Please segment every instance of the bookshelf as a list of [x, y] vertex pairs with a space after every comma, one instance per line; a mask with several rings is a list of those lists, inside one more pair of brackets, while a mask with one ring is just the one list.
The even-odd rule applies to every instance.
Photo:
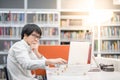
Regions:
[[[19, 40], [20, 40], [20, 34], [23, 26], [27, 23], [34, 23], [40, 26], [43, 31], [43, 33], [42, 37], [40, 41], [40, 44], [45, 45], [59, 45], [59, 27], [59, 15], [60, 17], [58, 10], [55, 8], [57, 7], [56, 4], [57, 4], [56, 0], [48, 1], [49, 3], [50, 4], [46, 6], [42, 4], [42, 2], [46, 4], [47, 4], [47, 1], [41, 0], [35, 0], [34, 2], [31, 0], [22, 0], [20, 1], [16, 0], [12, 0], [13, 2], [12, 4], [10, 1], [6, 0], [1, 0], [2, 5], [1, 3], [0, 7], [1, 11], [0, 12], [0, 43], [2, 46], [0, 48], [0, 53], [2, 54], [6, 53], [6, 55], [8, 50], [12, 45], [12, 44]], [[6, 1], [9, 2], [10, 2], [10, 4], [6, 6], [2, 4], [6, 4]], [[40, 6], [36, 6], [36, 3], [41, 3], [41, 5]], [[19, 5], [13, 4], [18, 2], [22, 5]], [[53, 4], [52, 6], [50, 5]]]
[[2, 56], [4, 57], [0, 58], [1, 60], [1, 64], [5, 64], [6, 63], [7, 53], [7, 52], [12, 45], [17, 41], [20, 40], [20, 35], [22, 27], [24, 24], [24, 19], [25, 21], [24, 16], [25, 18], [24, 13], [22, 10], [15, 11], [17, 10], [4, 10], [6, 9], [0, 11], [0, 46], [1, 44], [0, 49], [0, 56]]
[[40, 44], [43, 45], [59, 45], [59, 39], [60, 41], [59, 34], [60, 36], [59, 31], [59, 16], [60, 16], [58, 11], [56, 10], [50, 10], [52, 11], [47, 10], [41, 11], [32, 9], [31, 11], [30, 9], [26, 11], [27, 19], [27, 23], [34, 23], [40, 26], [42, 30], [42, 36], [40, 40]]
[[[88, 24], [87, 21], [89, 14], [89, 10], [91, 1], [89, 0], [78, 0], [80, 1], [76, 0], [61, 0], [60, 5], [60, 43], [64, 45], [69, 45], [70, 41], [91, 41], [92, 29], [91, 25]], [[67, 4], [69, 5], [66, 5]]]
[[86, 11], [87, 12], [83, 11], [61, 11], [60, 26], [61, 24], [60, 29], [60, 38], [61, 44], [65, 44], [63, 45], [71, 43], [69, 42], [71, 41], [90, 41], [91, 39], [91, 37], [92, 33], [91, 35], [92, 27], [91, 29], [90, 25], [86, 24], [89, 13]]
[[22, 28], [22, 27], [25, 23], [25, 15], [24, 10], [20, 9], [13, 10], [11, 9], [12, 10], [6, 9], [1, 9], [0, 14], [0, 46], [1, 44], [0, 49], [0, 78], [4, 78], [4, 71], [2, 69], [5, 63], [6, 65], [7, 61], [7, 56], [9, 48], [17, 41], [20, 40], [20, 35]]
[[[113, 13], [110, 18], [111, 19], [109, 19], [106, 21], [100, 24], [98, 28], [97, 26], [95, 30], [98, 32], [96, 35], [94, 47], [95, 54], [100, 54], [100, 56], [110, 58], [115, 58], [120, 59], [120, 11], [118, 10], [112, 10], [112, 14]], [[99, 38], [98, 36], [99, 34]]]
[[[1, 0], [0, 3], [0, 46], [1, 44], [0, 49], [0, 79], [4, 79], [5, 78], [3, 68], [4, 64], [8, 63], [7, 62], [7, 56], [9, 48], [17, 41], [21, 40], [20, 34], [21, 36], [22, 27], [27, 23], [34, 23], [40, 26], [43, 32], [40, 42], [41, 45], [59, 45], [60, 43], [59, 23], [60, 23], [60, 13], [57, 9], [57, 0], [24, 0], [18, 1], [20, 0], [11, 0], [13, 1], [5, 0]], [[20, 4], [15, 4], [18, 3]], [[7, 4], [8, 3], [10, 4]]]

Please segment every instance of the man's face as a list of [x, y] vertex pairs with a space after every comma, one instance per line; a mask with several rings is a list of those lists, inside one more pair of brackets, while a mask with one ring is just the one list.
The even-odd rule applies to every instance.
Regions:
[[35, 32], [31, 33], [28, 37], [27, 35], [25, 39], [26, 41], [29, 45], [38, 43], [40, 38], [40, 35], [38, 33]]

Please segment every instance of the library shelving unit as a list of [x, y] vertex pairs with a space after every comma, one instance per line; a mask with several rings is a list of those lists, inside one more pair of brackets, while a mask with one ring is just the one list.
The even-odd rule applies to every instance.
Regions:
[[6, 63], [7, 61], [6, 60], [9, 48], [17, 41], [20, 40], [20, 35], [22, 27], [25, 23], [25, 19], [24, 10], [6, 10], [8, 9], [4, 10], [6, 9], [0, 11], [0, 46], [1, 44], [0, 49], [0, 63], [1, 65], [0, 65], [2, 68], [2, 65], [7, 64]]
[[59, 31], [59, 12], [55, 10], [49, 10], [51, 11], [47, 10], [42, 11], [38, 10], [28, 10], [26, 11], [27, 17], [27, 23], [34, 23], [40, 26], [42, 30], [42, 36], [40, 40], [40, 44], [43, 45], [59, 45], [59, 39], [60, 41], [59, 34], [60, 36]]
[[[17, 41], [20, 40], [20, 36], [22, 28], [25, 23], [25, 17], [24, 10], [18, 10], [20, 9], [16, 10], [18, 9], [14, 10], [2, 9], [0, 12], [0, 46], [1, 44], [0, 49], [0, 65], [1, 63], [0, 68], [2, 68], [7, 62], [7, 56], [9, 48]], [[2, 71], [0, 71], [0, 74], [2, 74]], [[2, 76], [0, 76], [0, 77], [4, 77]]]
[[60, 20], [59, 21], [60, 17], [60, 14], [58, 10], [57, 11], [58, 6], [57, 8], [58, 4], [57, 6], [57, 0], [34, 0], [36, 1], [31, 0], [27, 0], [26, 4], [27, 2], [26, 8], [27, 6], [26, 11], [26, 19], [27, 19], [26, 23], [34, 23], [40, 26], [42, 30], [43, 34], [42, 32], [42, 36], [40, 40], [40, 44], [43, 45], [59, 45], [60, 43], [59, 28], [60, 24], [59, 26]]
[[10, 0], [12, 1], [6, 0], [1, 0], [0, 3], [0, 46], [0, 79], [4, 79], [4, 73], [3, 68], [5, 63], [6, 65], [7, 61], [7, 56], [9, 48], [17, 41], [18, 41], [22, 38], [20, 36], [22, 28], [26, 23], [34, 23], [40, 26], [43, 32], [42, 35], [40, 42], [41, 45], [59, 45], [60, 43], [60, 35], [59, 31], [60, 15], [59, 11], [57, 9], [57, 0], [23, 0]]
[[111, 21], [107, 23], [107, 22], [103, 24], [100, 25], [100, 48], [101, 56], [105, 57], [114, 58], [120, 58], [120, 12], [118, 11], [113, 11], [113, 14], [110, 20]]
[[90, 6], [89, 8], [91, 1], [89, 0], [78, 0], [80, 1], [76, 0], [61, 0], [60, 5], [60, 43], [63, 44], [69, 45], [70, 41], [90, 41], [91, 34], [91, 30], [92, 30], [90, 25], [87, 24], [87, 19], [89, 15], [89, 10]]
[[72, 11], [72, 10], [68, 12], [66, 11], [62, 11], [61, 14], [60, 22], [61, 20], [60, 24], [61, 22], [60, 32], [61, 36], [60, 34], [61, 39], [60, 37], [61, 44], [69, 44], [71, 40], [72, 41], [90, 41], [91, 39], [91, 35], [92, 35], [91, 33], [92, 29], [90, 25], [87, 25], [87, 20], [89, 13], [87, 12], [82, 11], [76, 12], [78, 11]]
[[[106, 20], [105, 18], [110, 14], [103, 16], [101, 16], [101, 20], [102, 18], [101, 23], [99, 18], [98, 20], [98, 25], [94, 26], [95, 27], [94, 31], [95, 35], [94, 48], [94, 53], [102, 57], [114, 58], [118, 58], [119, 60], [120, 56], [120, 12], [119, 8], [120, 10], [120, 5], [119, 1], [115, 0], [104, 0], [106, 1], [100, 0], [95, 0], [94, 5], [95, 3], [94, 7], [96, 10], [96, 13], [98, 9], [98, 11], [102, 11], [101, 15], [102, 14], [104, 14], [106, 12], [110, 12], [110, 13], [112, 12], [111, 16], [108, 16], [110, 17]], [[97, 15], [96, 17], [98, 17]]]

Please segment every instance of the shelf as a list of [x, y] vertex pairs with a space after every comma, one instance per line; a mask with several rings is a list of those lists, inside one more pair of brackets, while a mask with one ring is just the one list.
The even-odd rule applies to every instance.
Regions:
[[7, 55], [9, 53], [6, 51], [0, 51], [0, 55]]
[[42, 14], [46, 13], [50, 13], [48, 14], [53, 13], [58, 13], [60, 12], [56, 9], [28, 9], [27, 8], [26, 13], [44, 13]]
[[47, 27], [52, 27], [50, 28], [55, 27], [57, 27], [58, 29], [59, 25], [56, 21], [56, 23], [40, 23], [42, 24], [37, 23], [35, 23], [41, 27], [41, 28], [44, 27], [44, 28]]
[[88, 9], [60, 9], [61, 12], [88, 12]]
[[60, 30], [74, 30], [72, 31], [77, 30], [90, 30], [90, 28], [82, 26], [67, 26], [69, 27], [65, 26], [67, 27], [61, 27]]
[[57, 37], [44, 37], [46, 38], [43, 37], [39, 40], [59, 40], [59, 39], [58, 35]]
[[95, 51], [92, 53], [97, 54], [98, 54], [98, 51]]
[[11, 11], [20, 13], [18, 12], [24, 12], [24, 9], [14, 9], [16, 8], [12, 9], [14, 8], [8, 9], [6, 9], [0, 8], [0, 13], [9, 13]]
[[101, 24], [101, 26], [120, 26], [120, 22], [115, 22], [111, 23], [112, 22], [108, 23]]
[[[95, 44], [95, 48], [97, 48], [94, 50], [98, 50], [99, 54], [103, 57], [105, 57], [110, 58], [108, 57], [116, 58], [120, 58], [120, 45], [119, 47], [120, 43], [120, 11], [116, 10], [118, 11], [114, 10], [112, 10], [110, 11], [114, 14], [110, 15], [112, 16], [108, 18], [110, 19], [100, 24], [99, 25], [95, 32], [96, 32]], [[95, 53], [97, 53], [96, 51]]]
[[102, 51], [99, 53], [104, 54], [120, 54], [120, 51]]
[[106, 37], [99, 39], [102, 40], [120, 40], [120, 37], [114, 37], [116, 36], [112, 37], [108, 37], [104, 38]]
[[79, 15], [69, 15], [65, 16], [61, 16], [61, 19], [87, 19], [87, 16]]
[[19, 37], [1, 37], [0, 35], [0, 40], [17, 40], [17, 41], [22, 39]]
[[90, 40], [82, 39], [61, 39], [61, 42], [66, 42], [75, 41], [79, 42], [77, 41], [84, 42], [90, 42]]

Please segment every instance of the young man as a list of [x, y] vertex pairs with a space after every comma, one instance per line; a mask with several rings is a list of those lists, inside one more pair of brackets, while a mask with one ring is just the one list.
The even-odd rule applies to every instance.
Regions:
[[10, 75], [11, 80], [38, 80], [34, 78], [31, 73], [31, 70], [35, 70], [36, 69], [41, 68], [45, 69], [45, 65], [46, 66], [50, 64], [62, 64], [67, 63], [66, 60], [65, 60], [61, 58], [51, 59], [47, 59], [38, 52], [38, 50], [39, 40], [42, 34], [40, 27], [34, 24], [28, 24], [24, 26], [22, 30], [21, 37], [22, 40], [15, 43], [10, 49], [8, 54], [7, 63], [7, 68]]

